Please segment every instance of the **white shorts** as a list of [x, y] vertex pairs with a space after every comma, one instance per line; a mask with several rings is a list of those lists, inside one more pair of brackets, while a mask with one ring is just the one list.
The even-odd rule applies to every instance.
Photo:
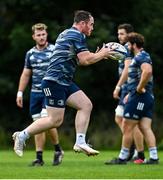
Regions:
[[115, 110], [115, 115], [118, 116], [123, 117], [124, 111], [124, 106], [120, 105], [119, 104]]
[[42, 109], [42, 111], [40, 113], [32, 115], [33, 121], [34, 121], [40, 118], [47, 117], [48, 116], [47, 111], [46, 109]]

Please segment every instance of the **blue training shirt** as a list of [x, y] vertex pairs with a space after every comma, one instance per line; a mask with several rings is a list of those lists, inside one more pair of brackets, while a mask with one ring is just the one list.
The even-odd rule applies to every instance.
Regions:
[[[128, 81], [128, 90], [131, 91], [135, 91], [136, 88], [140, 80], [142, 71], [141, 70], [141, 65], [144, 63], [148, 63], [148, 64], [152, 65], [152, 61], [149, 54], [145, 51], [143, 50], [141, 51], [133, 58], [131, 63], [129, 67], [128, 79], [127, 83]], [[147, 92], [151, 93], [152, 95], [153, 89], [153, 76], [151, 76], [151, 77], [147, 84], [145, 88]]]
[[132, 57], [131, 53], [128, 48], [128, 43], [127, 43], [123, 46], [125, 47], [127, 51], [127, 55], [122, 59], [121, 58], [118, 62], [119, 64], [118, 69], [119, 77], [120, 77], [124, 68], [125, 64], [125, 60], [130, 59], [132, 59]]
[[42, 80], [47, 70], [47, 68], [50, 62], [50, 57], [51, 57], [54, 50], [54, 45], [52, 44], [48, 44], [47, 47], [42, 50], [39, 50], [35, 47], [32, 48], [26, 53], [25, 62], [24, 68], [31, 69], [32, 71], [32, 86], [31, 91], [36, 92], [42, 92], [41, 83]]
[[88, 51], [87, 45], [86, 43], [86, 39], [85, 35], [72, 26], [70, 29], [67, 29], [60, 33], [56, 41], [55, 46], [54, 52], [51, 58], [50, 64], [47, 70], [47, 72], [44, 78], [44, 80], [49, 80], [57, 82], [59, 84], [69, 86], [71, 83], [72, 82], [75, 71], [78, 64], [78, 60], [77, 55], [78, 53], [84, 51]]
[[[127, 51], [127, 55], [122, 59], [121, 58], [118, 62], [118, 69], [119, 77], [120, 77], [122, 73], [125, 66], [125, 60], [131, 59], [130, 60], [132, 59], [132, 55], [128, 48], [128, 43], [127, 43], [123, 46], [125, 47]], [[127, 94], [128, 93], [127, 84], [127, 80], [122, 86], [122, 88], [123, 92]]]

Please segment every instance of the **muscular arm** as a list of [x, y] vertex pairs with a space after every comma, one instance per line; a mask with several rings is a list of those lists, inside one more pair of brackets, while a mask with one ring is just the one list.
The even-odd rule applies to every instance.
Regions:
[[[21, 75], [19, 82], [18, 91], [23, 93], [28, 84], [31, 77], [32, 72], [31, 69], [24, 68], [24, 69]], [[19, 96], [17, 93], [17, 96], [16, 101], [18, 106], [22, 108], [23, 106], [23, 96]]]
[[145, 87], [152, 75], [152, 66], [151, 65], [147, 63], [143, 63], [141, 66], [142, 73], [141, 76], [139, 83], [136, 90], [137, 90], [138, 93], [142, 93], [145, 92]]
[[125, 59], [125, 65], [122, 73], [117, 84], [117, 86], [121, 86], [122, 85], [127, 81], [128, 73], [128, 68], [131, 62], [131, 59], [127, 59], [126, 61]]
[[89, 65], [93, 64], [101, 60], [109, 57], [111, 51], [109, 52], [110, 51], [106, 48], [105, 47], [101, 48], [98, 52], [94, 53], [93, 53], [89, 51], [84, 51], [77, 54], [79, 61], [80, 65], [86, 66]]
[[128, 68], [131, 62], [131, 59], [127, 59], [126, 61], [125, 59], [125, 65], [121, 75], [118, 82], [117, 83], [117, 84], [113, 92], [113, 96], [115, 99], [119, 99], [119, 97], [120, 87], [127, 81], [128, 73]]
[[20, 91], [24, 92], [25, 89], [28, 84], [31, 77], [31, 73], [32, 75], [31, 69], [27, 69], [25, 67], [21, 75], [19, 83], [18, 91]]

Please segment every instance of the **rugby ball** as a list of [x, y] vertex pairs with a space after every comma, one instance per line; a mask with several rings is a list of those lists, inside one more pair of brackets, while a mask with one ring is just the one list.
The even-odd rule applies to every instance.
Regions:
[[127, 54], [127, 49], [122, 45], [116, 42], [110, 42], [106, 44], [105, 43], [105, 47], [109, 49], [110, 52], [110, 50], [114, 52], [113, 53], [109, 58], [113, 60], [120, 60], [124, 59]]

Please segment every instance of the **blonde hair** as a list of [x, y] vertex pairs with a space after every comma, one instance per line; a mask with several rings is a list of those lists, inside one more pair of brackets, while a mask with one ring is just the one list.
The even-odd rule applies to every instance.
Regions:
[[32, 32], [34, 35], [35, 30], [47, 30], [48, 27], [46, 27], [48, 26], [42, 23], [36, 23], [38, 24], [34, 24], [32, 27]]

